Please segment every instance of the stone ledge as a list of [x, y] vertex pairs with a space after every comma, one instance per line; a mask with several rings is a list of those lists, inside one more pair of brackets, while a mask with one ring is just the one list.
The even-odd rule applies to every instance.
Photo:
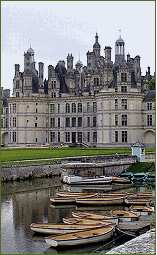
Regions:
[[124, 244], [112, 249], [108, 252], [105, 254], [155, 254], [155, 229], [151, 229], [145, 233], [125, 243]]

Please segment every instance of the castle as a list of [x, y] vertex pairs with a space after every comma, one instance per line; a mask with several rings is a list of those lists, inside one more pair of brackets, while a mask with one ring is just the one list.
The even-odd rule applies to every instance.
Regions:
[[149, 66], [145, 76], [141, 76], [140, 59], [139, 55], [133, 58], [128, 54], [125, 60], [125, 43], [121, 36], [115, 41], [115, 62], [111, 62], [111, 47], [106, 46], [104, 50], [104, 56], [101, 55], [101, 47], [98, 40], [98, 35], [96, 32], [95, 41], [92, 52], [87, 51], [87, 66], [83, 66], [80, 60], [76, 63], [74, 69], [74, 59], [71, 53], [67, 55], [67, 65], [64, 60], [58, 62], [56, 66], [48, 65], [48, 79], [44, 79], [44, 63], [39, 62], [37, 72], [36, 67], [34, 50], [30, 47], [24, 54], [24, 71], [20, 73], [20, 65], [15, 63], [15, 75], [13, 81], [13, 97], [10, 97], [9, 90], [4, 90], [1, 87], [1, 143], [5, 146], [19, 147], [32, 146], [59, 146], [77, 144], [77, 146], [106, 147], [129, 147], [139, 139], [147, 147], [155, 147], [155, 92], [154, 88], [148, 88], [146, 81], [154, 79], [150, 74], [150, 70]]

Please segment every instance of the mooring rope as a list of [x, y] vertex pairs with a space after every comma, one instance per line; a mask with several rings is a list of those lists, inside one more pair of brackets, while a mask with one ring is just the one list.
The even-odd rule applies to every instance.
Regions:
[[98, 251], [98, 250], [102, 248], [115, 241], [124, 235], [126, 234], [124, 232], [123, 234], [119, 236], [116, 238], [115, 238], [111, 241], [107, 243], [96, 249], [91, 253], [94, 253]]

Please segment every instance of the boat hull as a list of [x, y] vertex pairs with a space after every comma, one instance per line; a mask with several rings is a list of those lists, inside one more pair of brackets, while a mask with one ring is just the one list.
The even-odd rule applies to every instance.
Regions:
[[151, 200], [152, 199], [125, 199], [125, 203], [131, 205], [144, 205], [148, 204]]
[[106, 176], [102, 177], [104, 176], [101, 177], [89, 178], [78, 176], [70, 176], [65, 178], [64, 179], [64, 183], [75, 185], [77, 184], [78, 186], [78, 184], [81, 185], [91, 184], [91, 185], [95, 184], [93, 185], [98, 184], [103, 184], [110, 183], [112, 182], [112, 178], [110, 177], [104, 177]]
[[55, 226], [55, 225], [50, 226], [50, 223], [48, 227], [44, 227], [44, 224], [41, 224], [41, 226], [37, 226], [37, 224], [31, 224], [30, 226], [32, 231], [37, 232], [35, 233], [46, 234], [63, 234], [72, 233], [78, 231], [83, 231], [95, 228], [99, 227], [98, 226], [98, 224], [93, 225], [89, 224], [80, 225], [78, 224], [73, 224], [73, 226], [68, 224], [59, 225], [59, 224]]
[[79, 218], [83, 218], [93, 220], [98, 220], [106, 222], [111, 222], [117, 225], [118, 223], [118, 218], [105, 215], [88, 213], [81, 213], [81, 215], [78, 214], [78, 212], [72, 212], [73, 217]]
[[76, 198], [76, 202], [77, 204], [92, 205], [108, 205], [119, 204], [123, 204], [124, 202], [124, 197], [120, 198], [116, 198], [118, 197], [114, 198], [111, 197], [107, 199], [103, 198], [87, 199], [80, 199]]
[[87, 233], [87, 236], [89, 237], [83, 238], [82, 238], [77, 235], [71, 239], [69, 240], [57, 240], [50, 238], [45, 238], [46, 243], [51, 246], [53, 247], [62, 246], [69, 246], [82, 245], [86, 244], [95, 243], [108, 240], [109, 239], [113, 236], [114, 229], [112, 228], [111, 230], [104, 234], [103, 234], [96, 236], [92, 236], [92, 233]]

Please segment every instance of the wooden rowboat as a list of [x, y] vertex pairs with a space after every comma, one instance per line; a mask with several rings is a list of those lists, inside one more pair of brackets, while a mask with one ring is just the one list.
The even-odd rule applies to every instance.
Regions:
[[76, 202], [76, 198], [85, 198], [83, 199], [87, 198], [87, 199], [95, 196], [95, 193], [91, 194], [83, 196], [84, 195], [77, 197], [79, 196], [65, 197], [58, 197], [50, 198], [50, 201], [54, 203], [75, 203]]
[[106, 227], [100, 227], [93, 229], [87, 230], [85, 231], [75, 232], [71, 234], [65, 234], [54, 236], [45, 237], [45, 240], [47, 244], [53, 247], [62, 246], [70, 246], [87, 244], [94, 243], [102, 241], [105, 241], [109, 239], [113, 236], [114, 231], [114, 227], [113, 226], [110, 226]]
[[98, 197], [90, 198], [77, 198], [75, 199], [77, 204], [92, 205], [108, 205], [119, 204], [123, 204], [124, 202], [124, 200], [125, 196], [119, 196], [121, 197], [116, 196], [118, 197], [102, 197], [98, 198], [100, 197], [96, 198]]
[[112, 176], [112, 182], [115, 183], [129, 183], [132, 181], [130, 179], [119, 177]]
[[90, 193], [76, 192], [62, 191], [58, 191], [60, 192], [56, 192], [56, 195], [60, 197], [74, 197], [87, 196], [94, 195], [95, 196], [99, 193]]
[[78, 224], [73, 224], [55, 223], [32, 223], [30, 226], [31, 230], [37, 233], [46, 234], [59, 234], [70, 233], [78, 231], [82, 231], [92, 229], [96, 227], [100, 226], [100, 224], [82, 224], [84, 225]]
[[124, 193], [98, 193], [97, 197], [121, 197], [122, 196], [126, 197], [128, 196]]
[[80, 224], [85, 225], [83, 224], [97, 225], [101, 225], [105, 226], [114, 225], [115, 227], [116, 223], [107, 221], [101, 221], [96, 219], [96, 220], [89, 219], [83, 218], [69, 217], [64, 218], [62, 219], [65, 224]]
[[138, 192], [137, 195], [137, 197], [148, 198], [152, 198], [152, 192], [142, 193], [143, 192]]
[[111, 210], [110, 212], [111, 216], [118, 217], [119, 221], [119, 222], [124, 221], [131, 221], [138, 220], [138, 215], [136, 213], [124, 210]]
[[72, 212], [73, 217], [80, 218], [84, 218], [88, 219], [97, 220], [108, 222], [108, 221], [111, 222], [118, 224], [118, 217], [110, 216], [102, 214], [98, 214], [87, 212], [75, 211], [77, 212]]
[[95, 185], [110, 183], [112, 182], [112, 177], [103, 176], [95, 177], [90, 177], [86, 178], [88, 177], [76, 176], [67, 176], [65, 177], [64, 175], [64, 182], [68, 184], [73, 184], [73, 185], [77, 184], [77, 185], [79, 184], [84, 185], [88, 184], [92, 185], [93, 184]]
[[151, 198], [144, 198], [140, 197], [142, 198], [125, 198], [125, 203], [131, 205], [145, 205], [149, 203], [150, 201], [151, 203]]
[[152, 214], [153, 211], [152, 208], [148, 207], [150, 206], [138, 205], [133, 205], [128, 209], [132, 212], [134, 212], [138, 215], [148, 215]]

